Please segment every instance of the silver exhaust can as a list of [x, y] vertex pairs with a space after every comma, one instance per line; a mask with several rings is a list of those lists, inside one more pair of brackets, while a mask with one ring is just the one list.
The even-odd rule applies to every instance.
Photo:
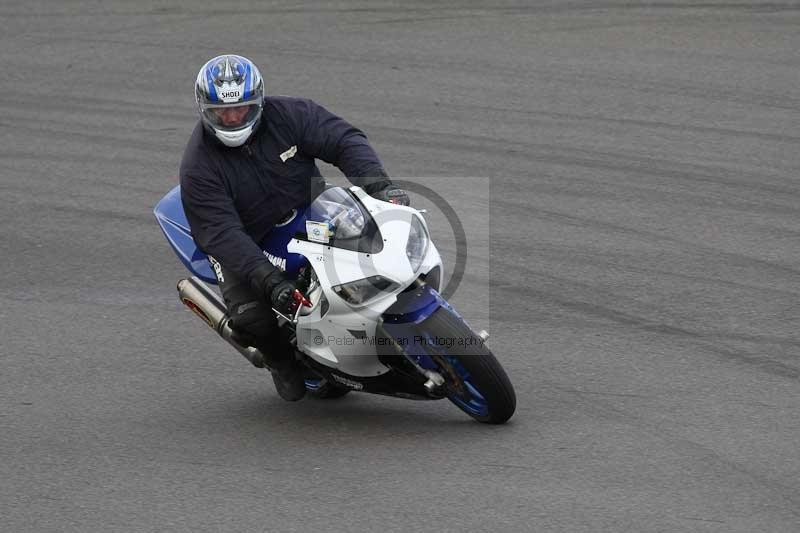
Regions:
[[248, 346], [243, 346], [234, 339], [227, 310], [220, 296], [207, 285], [197, 277], [193, 276], [188, 279], [181, 279], [177, 285], [180, 301], [198, 316], [211, 328], [256, 367], [261, 368], [265, 367], [263, 355], [258, 349]]

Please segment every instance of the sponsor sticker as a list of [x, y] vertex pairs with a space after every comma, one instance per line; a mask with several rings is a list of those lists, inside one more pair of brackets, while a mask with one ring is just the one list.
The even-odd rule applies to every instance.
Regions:
[[224, 283], [225, 279], [222, 271], [221, 266], [213, 257], [209, 255], [208, 259], [213, 269], [219, 283]]
[[330, 232], [328, 223], [324, 222], [308, 221], [307, 219], [306, 224], [306, 230], [309, 241], [327, 244], [330, 240]]
[[264, 249], [263, 253], [269, 262], [276, 266], [279, 270], [284, 271], [286, 270], [286, 258], [276, 256], [272, 254], [265, 250]]
[[289, 149], [282, 153], [280, 155], [281, 160], [285, 163], [288, 159], [292, 158], [297, 152], [297, 148], [295, 144], [289, 148]]
[[343, 385], [356, 390], [363, 390], [363, 384], [353, 380], [339, 376], [335, 374], [332, 374], [333, 379]]
[[218, 95], [221, 100], [225, 103], [233, 103], [237, 102], [240, 98], [242, 93], [242, 88], [238, 85], [234, 83], [227, 83], [226, 81], [218, 91]]

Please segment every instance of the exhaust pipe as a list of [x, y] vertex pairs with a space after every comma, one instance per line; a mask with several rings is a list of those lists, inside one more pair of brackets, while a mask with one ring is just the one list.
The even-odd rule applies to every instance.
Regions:
[[219, 335], [256, 367], [261, 368], [265, 367], [263, 355], [259, 350], [253, 347], [243, 346], [234, 339], [227, 310], [220, 296], [198, 278], [194, 276], [188, 279], [183, 279], [178, 282], [177, 289], [182, 303], [198, 316]]

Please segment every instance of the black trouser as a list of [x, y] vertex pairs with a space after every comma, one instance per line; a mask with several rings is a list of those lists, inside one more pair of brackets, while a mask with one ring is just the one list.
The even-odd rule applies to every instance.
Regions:
[[272, 310], [270, 304], [263, 299], [262, 295], [256, 293], [247, 282], [240, 279], [219, 263], [212, 256], [208, 256], [217, 278], [219, 287], [230, 317], [230, 324], [236, 335], [237, 339], [243, 344], [253, 346], [259, 350], [264, 355], [265, 361], [269, 366], [275, 368], [292, 361], [294, 352], [293, 347], [286, 337], [285, 333], [279, 328], [275, 314]]

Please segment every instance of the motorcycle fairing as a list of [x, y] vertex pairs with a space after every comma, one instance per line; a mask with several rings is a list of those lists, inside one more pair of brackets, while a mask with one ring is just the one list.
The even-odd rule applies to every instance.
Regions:
[[307, 264], [307, 259], [300, 254], [287, 252], [287, 245], [298, 234], [305, 233], [306, 207], [295, 209], [296, 213], [289, 222], [275, 227], [260, 244], [267, 258], [271, 263], [285, 272], [286, 276], [293, 279], [297, 277], [301, 268]]
[[160, 200], [154, 209], [154, 214], [166, 238], [178, 257], [188, 270], [207, 283], [217, 284], [217, 280], [206, 254], [199, 250], [192, 236], [180, 197], [180, 186], [176, 186]]
[[395, 302], [401, 290], [388, 292], [362, 306], [349, 304], [337, 294], [334, 287], [378, 274], [401, 287], [405, 287], [437, 266], [441, 267], [441, 260], [435, 246], [430, 242], [425, 258], [415, 273], [405, 253], [397, 251], [406, 249], [413, 217], [420, 216], [412, 208], [385, 203], [368, 196], [360, 189], [353, 187], [350, 191], [378, 223], [384, 245], [380, 251], [368, 254], [301, 239], [292, 239], [288, 245], [288, 251], [306, 256], [319, 282], [318, 288], [308, 296], [313, 303], [323, 300], [327, 303], [326, 312], [322, 313], [321, 306], [316, 306], [306, 314], [301, 314], [296, 329], [298, 348], [311, 358], [325, 365], [334, 367], [350, 376], [362, 377], [377, 376], [390, 370], [375, 357], [377, 332], [375, 328], [385, 310]]
[[[331, 383], [345, 386], [351, 389], [370, 393], [416, 400], [431, 400], [440, 398], [442, 396], [434, 396], [427, 392], [423, 385], [425, 379], [414, 371], [406, 372], [393, 368], [380, 375], [374, 376], [354, 376], [322, 364], [312, 358], [307, 360], [307, 364], [311, 367], [318, 376]], [[306, 380], [307, 388], [313, 390], [322, 383], [318, 380]], [[335, 376], [341, 376], [344, 380], [338, 380]], [[352, 386], [353, 382], [358, 386]]]

